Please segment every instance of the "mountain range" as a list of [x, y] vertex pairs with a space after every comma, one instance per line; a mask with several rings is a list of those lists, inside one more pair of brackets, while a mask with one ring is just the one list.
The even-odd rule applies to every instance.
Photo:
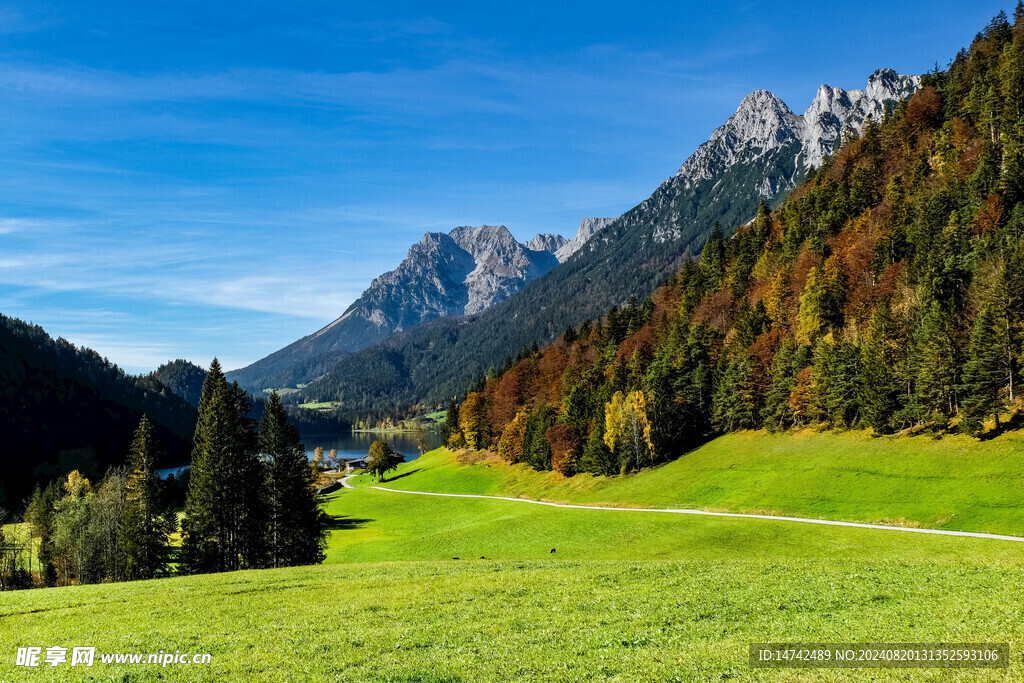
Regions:
[[[346, 355], [381, 341], [389, 335], [440, 317], [475, 314], [516, 293], [525, 285], [558, 265], [557, 252], [567, 246], [567, 240], [560, 235], [538, 234], [526, 243], [520, 243], [504, 225], [502, 226], [458, 227], [447, 233], [429, 232], [408, 250], [407, 255], [398, 267], [379, 276], [341, 316], [324, 327], [255, 363], [232, 373], [231, 378], [252, 389], [289, 387], [304, 382]], [[586, 219], [575, 239], [582, 245], [582, 235], [590, 235], [602, 219]]]
[[[883, 68], [870, 75], [865, 90], [848, 90], [822, 85], [803, 115], [796, 115], [774, 94], [760, 89], [744, 98], [733, 115], [645, 200], [616, 219], [584, 220], [576, 237], [549, 252], [557, 240], [537, 237], [521, 249], [546, 256], [547, 272], [524, 256], [510, 279], [500, 258], [473, 259], [441, 247], [442, 237], [425, 236], [398, 269], [380, 277], [336, 322], [248, 367], [228, 374], [250, 389], [293, 387], [307, 383], [290, 400], [340, 401], [348, 414], [394, 411], [419, 404], [438, 405], [525, 345], [548, 342], [569, 327], [599, 316], [634, 297], [645, 298], [684, 262], [698, 255], [716, 222], [727, 231], [752, 219], [760, 201], [779, 203], [810, 168], [820, 166], [838, 147], [845, 134], [858, 136], [869, 118], [880, 119], [918, 89], [921, 79]], [[348, 320], [359, 320], [343, 326], [365, 335], [378, 335], [375, 342], [351, 354], [328, 332]], [[436, 278], [439, 263], [448, 263], [454, 272], [467, 274], [461, 286]], [[501, 237], [502, 254], [514, 254], [509, 237]], [[473, 298], [466, 283], [471, 273], [477, 289]], [[458, 228], [463, 240], [472, 229]], [[514, 292], [509, 280], [523, 284]], [[546, 251], [531, 250], [529, 245], [544, 246]]]

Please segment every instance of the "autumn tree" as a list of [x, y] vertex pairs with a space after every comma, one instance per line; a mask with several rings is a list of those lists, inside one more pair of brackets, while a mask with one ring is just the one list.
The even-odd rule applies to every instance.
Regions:
[[547, 429], [545, 435], [551, 450], [551, 466], [553, 470], [567, 477], [576, 473], [578, 461], [580, 456], [580, 443], [578, 437], [572, 427], [565, 423], [559, 423]]
[[524, 461], [524, 445], [527, 423], [529, 415], [528, 411], [524, 409], [516, 414], [512, 421], [504, 426], [498, 444], [498, 454], [502, 459], [510, 464], [514, 464]]
[[605, 408], [605, 433], [603, 439], [608, 447], [617, 457], [621, 472], [626, 472], [653, 465], [656, 457], [651, 439], [651, 426], [647, 413], [647, 401], [642, 391], [636, 391], [626, 394], [617, 391]]
[[469, 449], [484, 449], [487, 445], [486, 410], [485, 397], [477, 392], [470, 392], [460, 407], [458, 421], [462, 439]]

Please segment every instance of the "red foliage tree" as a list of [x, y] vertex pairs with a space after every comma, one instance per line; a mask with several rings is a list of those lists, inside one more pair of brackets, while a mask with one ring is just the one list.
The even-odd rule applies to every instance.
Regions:
[[567, 424], [555, 424], [544, 433], [551, 447], [551, 459], [552, 469], [567, 477], [575, 474], [580, 451], [580, 445], [579, 440], [572, 428]]

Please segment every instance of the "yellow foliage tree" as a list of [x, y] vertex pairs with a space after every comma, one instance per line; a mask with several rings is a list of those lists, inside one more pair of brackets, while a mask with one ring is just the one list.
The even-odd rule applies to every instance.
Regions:
[[606, 428], [604, 437], [604, 442], [619, 459], [620, 467], [623, 472], [630, 471], [648, 465], [654, 465], [655, 453], [651, 438], [651, 425], [647, 412], [647, 399], [643, 391], [635, 391], [628, 394], [619, 391], [614, 394], [611, 401], [605, 407]]
[[471, 392], [467, 396], [459, 411], [459, 427], [468, 448], [476, 450], [484, 447], [483, 421], [485, 413], [485, 397], [476, 392]]
[[524, 409], [518, 412], [512, 421], [507, 424], [503, 430], [498, 443], [498, 454], [502, 459], [511, 464], [522, 462], [523, 458], [523, 449], [528, 415], [528, 411]]
[[83, 476], [77, 468], [69, 474], [64, 485], [65, 492], [70, 496], [74, 498], [80, 498], [92, 492], [91, 485], [88, 479]]
[[779, 270], [773, 277], [770, 289], [765, 303], [767, 312], [772, 321], [779, 327], [785, 327], [788, 321], [788, 316], [790, 289], [790, 272], [788, 267]]

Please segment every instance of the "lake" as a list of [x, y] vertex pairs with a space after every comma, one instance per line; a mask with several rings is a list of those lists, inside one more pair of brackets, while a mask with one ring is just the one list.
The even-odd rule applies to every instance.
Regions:
[[442, 439], [440, 431], [425, 431], [419, 432], [385, 433], [370, 433], [362, 432], [340, 435], [307, 435], [302, 439], [307, 451], [307, 457], [312, 460], [315, 447], [323, 447], [325, 458], [332, 449], [336, 449], [339, 457], [349, 459], [365, 457], [371, 444], [378, 440], [386, 442], [396, 451], [404, 455], [406, 460], [413, 460], [424, 452], [440, 447]]
[[[425, 431], [421, 432], [386, 433], [370, 433], [362, 432], [346, 434], [308, 435], [302, 437], [307, 456], [311, 461], [314, 456], [314, 449], [318, 446], [323, 447], [325, 459], [332, 449], [336, 449], [340, 458], [351, 459], [365, 457], [373, 441], [379, 440], [387, 443], [395, 450], [403, 455], [407, 461], [415, 459], [424, 452], [442, 446], [442, 439], [440, 431]], [[180, 467], [157, 469], [159, 477], [163, 478], [176, 473]]]

